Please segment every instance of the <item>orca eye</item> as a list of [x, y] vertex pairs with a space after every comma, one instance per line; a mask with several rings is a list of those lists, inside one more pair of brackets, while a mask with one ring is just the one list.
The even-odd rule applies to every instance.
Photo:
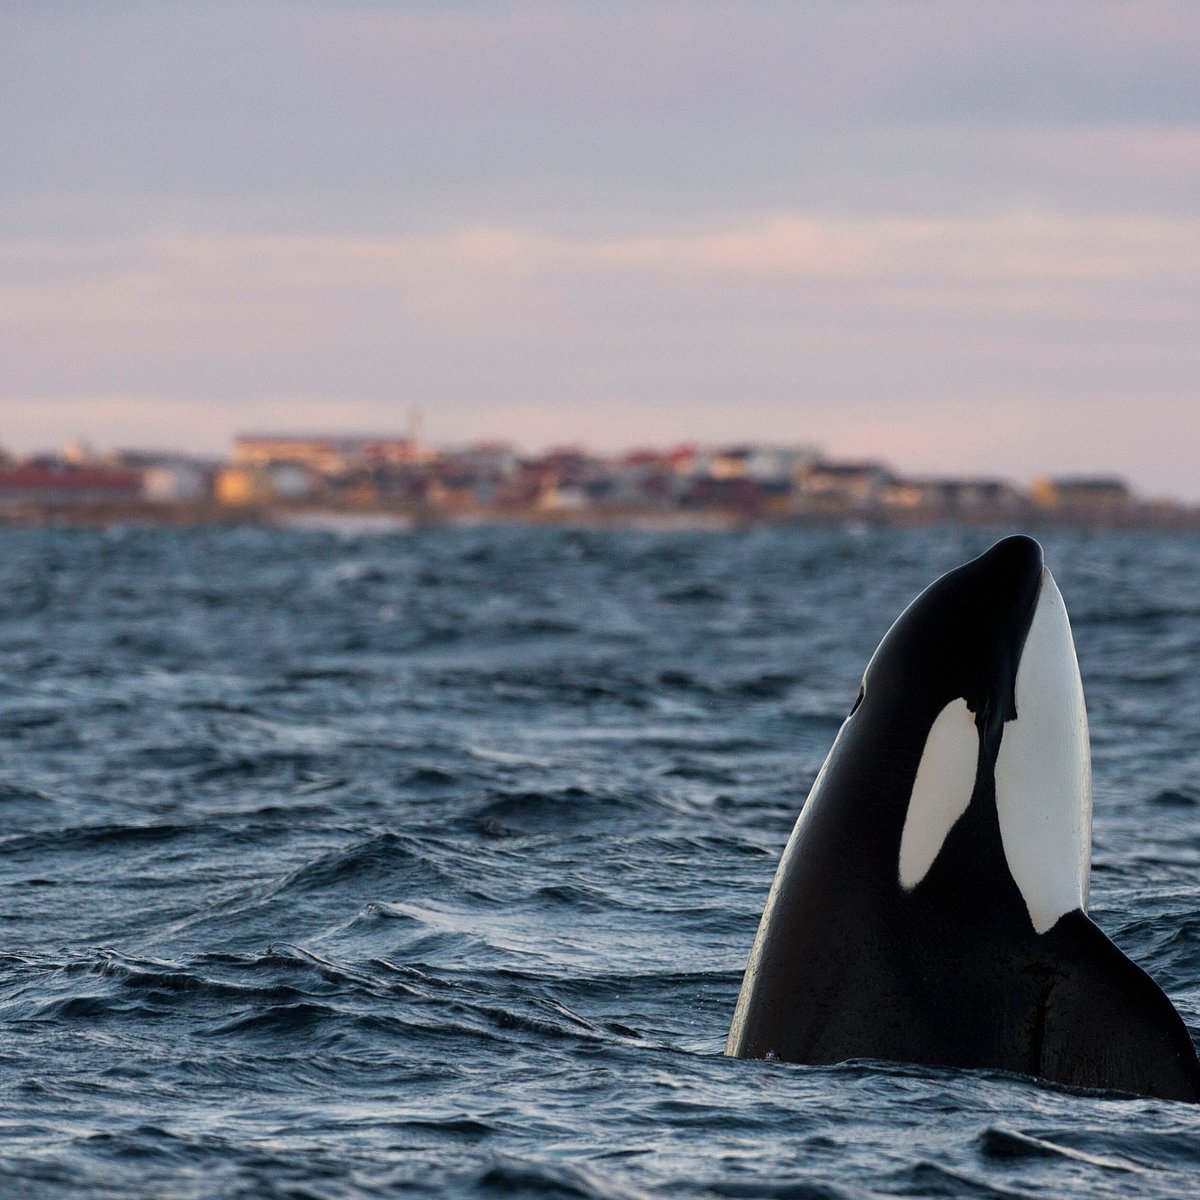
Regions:
[[864, 698], [865, 692], [865, 685], [860, 685], [860, 688], [849, 714], [851, 717], [858, 710]]

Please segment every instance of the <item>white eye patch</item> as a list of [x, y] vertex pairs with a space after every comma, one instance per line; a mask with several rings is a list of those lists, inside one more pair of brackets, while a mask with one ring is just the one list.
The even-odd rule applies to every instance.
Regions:
[[904, 890], [911, 890], [923, 879], [933, 864], [952, 827], [968, 808], [976, 780], [979, 752], [979, 738], [974, 716], [962, 697], [949, 703], [936, 718], [928, 734], [909, 803], [901, 839], [899, 858], [899, 880]]

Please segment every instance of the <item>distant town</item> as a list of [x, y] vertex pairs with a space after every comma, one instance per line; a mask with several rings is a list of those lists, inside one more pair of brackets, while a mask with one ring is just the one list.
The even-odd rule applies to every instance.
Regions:
[[946, 523], [1061, 525], [1086, 528], [1200, 528], [1200, 508], [1139, 498], [1120, 477], [1046, 476], [1023, 488], [1005, 479], [911, 476], [883, 462], [830, 460], [813, 447], [753, 443], [714, 447], [687, 445], [603, 455], [573, 445], [529, 455], [504, 442], [485, 442], [454, 448], [433, 447], [408, 436], [265, 434], [238, 435], [226, 461], [144, 450], [98, 450], [80, 441], [53, 452], [20, 457], [0, 450], [0, 524], [99, 523], [127, 520], [167, 523], [267, 521], [301, 523], [357, 517], [408, 523], [513, 521], [720, 527], [763, 522], [876, 522], [903, 525]]

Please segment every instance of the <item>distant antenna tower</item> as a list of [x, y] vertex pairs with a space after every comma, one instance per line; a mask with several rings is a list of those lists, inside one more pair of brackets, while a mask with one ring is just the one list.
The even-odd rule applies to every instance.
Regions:
[[408, 415], [408, 437], [414, 449], [419, 445], [422, 433], [423, 417], [422, 409], [418, 404], [410, 407]]

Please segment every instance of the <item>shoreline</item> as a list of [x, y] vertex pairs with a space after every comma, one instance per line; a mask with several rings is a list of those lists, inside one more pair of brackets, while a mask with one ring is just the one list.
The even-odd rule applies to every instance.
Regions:
[[823, 528], [853, 526], [900, 528], [999, 526], [1032, 530], [1117, 531], [1200, 531], [1200, 509], [1147, 503], [1096, 511], [1029, 508], [962, 512], [874, 507], [781, 512], [743, 511], [717, 507], [680, 509], [595, 507], [565, 508], [505, 507], [445, 508], [417, 505], [353, 505], [313, 499], [304, 501], [235, 505], [213, 502], [124, 501], [0, 506], [0, 529], [54, 527], [102, 528], [123, 525], [169, 528], [251, 525], [350, 532], [390, 532], [416, 528], [509, 525], [669, 531], [731, 531], [784, 526]]

